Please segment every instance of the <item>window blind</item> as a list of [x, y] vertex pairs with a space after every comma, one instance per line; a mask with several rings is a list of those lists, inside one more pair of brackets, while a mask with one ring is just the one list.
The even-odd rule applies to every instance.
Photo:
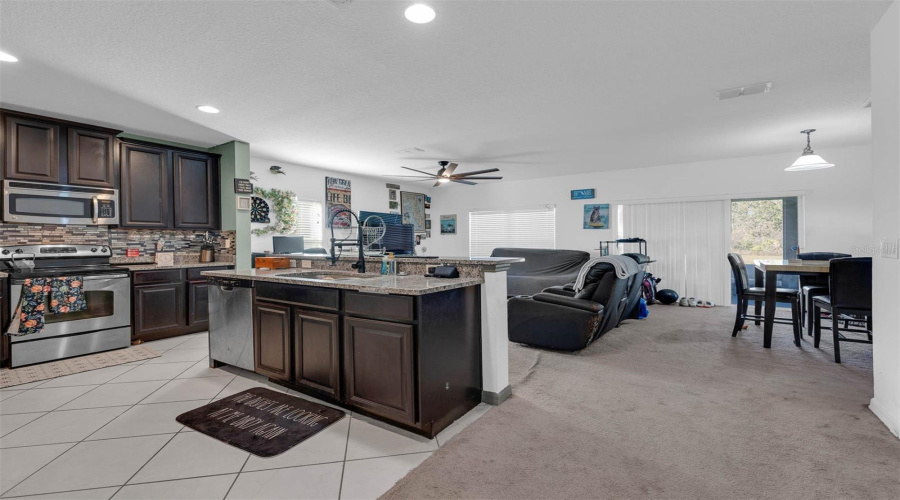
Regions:
[[292, 228], [292, 234], [304, 237], [304, 248], [323, 247], [323, 205], [321, 202], [305, 200], [295, 200], [294, 206], [295, 222]]
[[526, 208], [473, 212], [469, 212], [469, 252], [471, 257], [488, 257], [494, 249], [499, 247], [555, 249], [556, 226], [555, 206], [540, 206]]

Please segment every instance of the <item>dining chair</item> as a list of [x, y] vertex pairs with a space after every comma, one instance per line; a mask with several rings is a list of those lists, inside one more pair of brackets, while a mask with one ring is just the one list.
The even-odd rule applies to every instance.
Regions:
[[[821, 333], [822, 309], [831, 313], [835, 363], [840, 363], [840, 342], [872, 343], [872, 257], [849, 257], [830, 260], [829, 266], [829, 294], [813, 298], [814, 315], [814, 347], [819, 348]], [[838, 317], [843, 314], [866, 318], [866, 330], [852, 329], [846, 323], [842, 329]], [[847, 338], [840, 331], [848, 332], [865, 333], [867, 339]]]
[[[801, 296], [801, 318], [805, 319], [805, 325], [807, 329], [807, 336], [812, 336], [814, 328], [813, 307], [813, 299], [814, 297], [828, 294], [828, 277], [824, 275], [802, 275], [799, 277]], [[797, 254], [797, 258], [801, 260], [829, 261], [836, 258], [840, 258], [851, 257], [851, 255], [842, 253], [830, 252], [805, 252]]]
[[[735, 322], [732, 334], [734, 338], [743, 327], [745, 320], [750, 319], [757, 321], [764, 319], [760, 314], [747, 314], [749, 301], [753, 300], [757, 305], [765, 302], [765, 288], [760, 286], [750, 287], [745, 263], [741, 255], [734, 253], [729, 253], [727, 257], [731, 267], [736, 287], [738, 301]], [[791, 319], [775, 318], [775, 323], [792, 325], [796, 345], [800, 344], [800, 293], [797, 289], [781, 288], [776, 288], [776, 302], [789, 302], [791, 306]]]

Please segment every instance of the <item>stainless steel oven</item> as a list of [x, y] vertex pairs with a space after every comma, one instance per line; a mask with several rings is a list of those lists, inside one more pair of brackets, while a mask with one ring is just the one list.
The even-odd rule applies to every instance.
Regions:
[[82, 288], [86, 305], [85, 310], [63, 314], [45, 314], [42, 332], [21, 336], [10, 336], [10, 364], [15, 367], [126, 347], [131, 344], [131, 280], [127, 270], [109, 266], [110, 247], [85, 245], [37, 245], [0, 248], [0, 263], [9, 274], [10, 312], [14, 312], [19, 304], [24, 281], [29, 278], [82, 277]]
[[98, 225], [114, 225], [119, 223], [118, 189], [61, 185], [10, 180], [3, 180], [3, 221], [14, 223], [36, 223]]

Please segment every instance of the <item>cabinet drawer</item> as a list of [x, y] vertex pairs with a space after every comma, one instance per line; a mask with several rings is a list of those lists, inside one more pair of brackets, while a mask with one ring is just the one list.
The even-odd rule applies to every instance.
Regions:
[[385, 295], [349, 291], [345, 293], [345, 302], [344, 309], [346, 313], [354, 315], [361, 315], [379, 318], [412, 321], [414, 317], [413, 297], [409, 296]]
[[339, 310], [339, 290], [305, 286], [291, 285], [261, 281], [256, 283], [256, 298], [262, 299], [332, 310]]
[[142, 271], [134, 272], [133, 279], [133, 284], [170, 283], [184, 281], [184, 270], [180, 269], [172, 269], [174, 270]]
[[216, 271], [232, 269], [234, 266], [218, 266], [214, 267], [209, 267], [191, 268], [187, 269], [187, 281], [206, 281], [206, 277], [201, 275], [202, 272], [211, 271]]

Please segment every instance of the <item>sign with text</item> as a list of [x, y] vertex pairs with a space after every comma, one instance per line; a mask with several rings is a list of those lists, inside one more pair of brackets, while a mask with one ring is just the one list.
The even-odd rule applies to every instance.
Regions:
[[591, 188], [592, 189], [585, 189], [571, 190], [571, 200], [587, 199], [591, 199], [595, 198], [595, 189]]
[[326, 194], [325, 198], [327, 219], [327, 224], [330, 228], [333, 220], [334, 227], [350, 227], [351, 223], [351, 215], [345, 213], [332, 218], [341, 212], [349, 212], [351, 209], [351, 180], [330, 177], [326, 177]]
[[254, 186], [249, 179], [244, 179], [234, 178], [234, 194], [253, 194], [253, 190]]

